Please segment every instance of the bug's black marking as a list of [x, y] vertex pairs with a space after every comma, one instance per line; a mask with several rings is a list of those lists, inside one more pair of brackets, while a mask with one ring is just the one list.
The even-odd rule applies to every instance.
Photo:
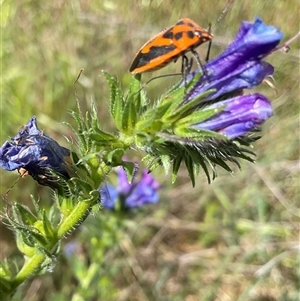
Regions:
[[[168, 46], [153, 46], [151, 47], [149, 52], [147, 53], [141, 53], [143, 52], [138, 53], [138, 54], [132, 64], [129, 71], [131, 72], [135, 69], [146, 65], [147, 64], [152, 60], [163, 55], [168, 53], [176, 49], [176, 46], [174, 45], [170, 45]], [[157, 67], [159, 68], [163, 66], [164, 65]], [[167, 60], [166, 63], [170, 61], [168, 60]]]
[[173, 39], [174, 34], [173, 34], [172, 30], [168, 30], [161, 36], [164, 38], [169, 39]]
[[195, 36], [194, 32], [192, 31], [187, 31], [187, 36], [191, 39], [193, 39]]
[[174, 35], [174, 39], [176, 40], [180, 40], [182, 38], [183, 34], [182, 32], [178, 32]]
[[195, 28], [195, 25], [193, 24], [188, 22], [187, 25], [193, 28]]

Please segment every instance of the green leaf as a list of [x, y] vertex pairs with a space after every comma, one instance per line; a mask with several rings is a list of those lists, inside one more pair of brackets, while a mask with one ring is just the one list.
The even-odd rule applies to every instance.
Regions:
[[17, 237], [21, 240], [19, 241], [22, 242], [31, 247], [33, 247], [37, 243], [44, 245], [46, 245], [47, 241], [47, 238], [43, 236], [43, 235], [40, 231], [40, 230], [33, 226], [29, 226], [31, 227], [21, 225], [13, 221], [7, 216], [7, 218], [12, 226], [13, 226], [17, 233]]
[[47, 242], [47, 238], [43, 236], [37, 228], [33, 227], [31, 229], [23, 231], [22, 233], [23, 237], [26, 236], [26, 240], [27, 239], [31, 241], [35, 241], [42, 245], [46, 245], [48, 241]]
[[12, 275], [11, 271], [10, 271], [7, 259], [4, 259], [4, 262], [1, 262], [0, 260], [0, 277], [5, 278], [10, 278]]
[[98, 128], [96, 129], [94, 129], [94, 133], [101, 137], [102, 140], [106, 140], [111, 141], [118, 139], [115, 136], [109, 133], [103, 131]]
[[163, 102], [167, 100], [171, 101], [172, 105], [166, 113], [166, 115], [170, 116], [175, 109], [181, 104], [183, 103], [184, 98], [194, 86], [198, 81], [202, 75], [199, 73], [194, 76], [194, 77], [191, 81], [187, 83], [186, 87], [184, 87], [183, 82], [184, 81], [181, 81], [173, 87], [164, 95], [161, 98]]
[[[166, 101], [163, 103], [158, 104], [158, 106], [152, 109], [146, 111], [136, 125], [136, 131], [145, 131], [149, 132], [158, 131], [161, 129], [161, 125], [158, 129], [157, 126], [158, 124], [162, 125], [164, 123], [160, 120], [165, 114], [170, 106], [172, 105], [172, 101]], [[155, 127], [153, 126], [156, 120], [158, 121]]]
[[[34, 247], [37, 241], [34, 238], [29, 231], [23, 232], [25, 231], [20, 231], [19, 234], [20, 234], [19, 239], [20, 240], [25, 244], [30, 247]], [[20, 242], [21, 241], [17, 242], [20, 243]]]
[[33, 195], [30, 195], [31, 200], [33, 204], [34, 208], [37, 213], [37, 216], [40, 217], [42, 216], [42, 213], [43, 211], [36, 200]]
[[98, 189], [95, 189], [89, 192], [90, 196], [90, 200], [96, 201], [98, 203], [100, 199], [100, 193]]
[[120, 131], [122, 128], [123, 117], [122, 119], [124, 106], [123, 96], [122, 92], [120, 88], [120, 85], [116, 78], [110, 75], [106, 72], [102, 71], [109, 85], [110, 89], [110, 113], [113, 118], [116, 126]]
[[141, 161], [146, 162], [147, 167], [150, 172], [151, 172], [157, 168], [157, 167], [161, 166], [160, 162], [157, 157], [156, 157], [152, 155], [148, 154], [141, 159], [143, 160]]
[[208, 119], [209, 118], [217, 114], [224, 109], [221, 107], [217, 109], [207, 109], [195, 111], [191, 112], [190, 114], [185, 117], [182, 118], [176, 122], [175, 126], [177, 127], [186, 126], [184, 127], [189, 127], [196, 124]]
[[[198, 160], [198, 163], [202, 168], [207, 178], [208, 183], [210, 184], [211, 182], [211, 177], [209, 171], [207, 167], [206, 162], [207, 161], [206, 158], [200, 158], [200, 160]], [[214, 174], [214, 169], [212, 166], [213, 172]]]
[[185, 143], [184, 140], [185, 137], [188, 142], [189, 143], [196, 143], [211, 139], [228, 140], [228, 137], [225, 136], [216, 132], [208, 130], [199, 130], [194, 128], [186, 127], [188, 128], [181, 126], [183, 127], [178, 127], [174, 128], [175, 136], [173, 137], [183, 138], [182, 143]]
[[183, 161], [183, 157], [182, 155], [178, 155], [178, 157], [177, 155], [173, 161], [172, 179], [172, 184], [174, 184], [177, 178], [177, 176], [179, 169], [181, 165], [182, 159]]
[[26, 208], [22, 205], [18, 203], [16, 203], [12, 206], [17, 210], [19, 216], [21, 219], [23, 224], [26, 225], [30, 226], [34, 225], [34, 224], [37, 220], [37, 218]]
[[[10, 300], [9, 295], [12, 293], [13, 289], [12, 282], [8, 279], [2, 278], [4, 277], [0, 277], [0, 293], [2, 298], [4, 298], [1, 300]], [[1, 270], [1, 266], [0, 268]]]
[[118, 139], [112, 135], [108, 134], [99, 130], [96, 132], [87, 133], [88, 136], [96, 145], [101, 146], [106, 146], [113, 143], [117, 143], [118, 141]]
[[[95, 188], [94, 185], [94, 183], [88, 182], [82, 179], [76, 178], [75, 177], [69, 180], [75, 185], [75, 186], [80, 187], [81, 194], [83, 198], [87, 198], [88, 200], [89, 196], [88, 193]], [[73, 207], [69, 209], [71, 209], [74, 207], [72, 206]]]
[[43, 228], [45, 235], [48, 239], [48, 240], [52, 240], [50, 239], [54, 238], [54, 230], [51, 223], [48, 218], [46, 214], [45, 210], [43, 210], [43, 219], [42, 217]]
[[[213, 163], [217, 164], [227, 171], [231, 173], [232, 171], [232, 170], [225, 161], [219, 158], [210, 158], [212, 162], [215, 162]], [[237, 161], [236, 160], [237, 165], [239, 165]]]
[[98, 111], [96, 106], [94, 102], [92, 102], [91, 107], [91, 127], [95, 130], [99, 129], [100, 127], [98, 116]]
[[141, 90], [141, 74], [134, 74], [136, 75], [132, 75], [131, 80], [129, 86], [129, 93], [128, 91], [129, 96], [136, 94], [138, 94]]
[[123, 160], [122, 165], [124, 168], [126, 172], [129, 184], [130, 183], [131, 183], [135, 174], [136, 170], [137, 169], [136, 164], [132, 163], [134, 162], [128, 162], [124, 161]]
[[136, 110], [140, 115], [142, 107], [146, 105], [147, 98], [144, 90], [141, 86], [140, 79], [141, 79], [141, 75], [142, 74], [132, 75], [131, 80], [129, 86], [128, 96], [126, 97], [126, 101], [128, 100], [133, 101], [134, 105], [135, 103]]
[[16, 235], [16, 243], [18, 248], [20, 252], [24, 254], [29, 258], [34, 256], [35, 252], [35, 242], [28, 234], [28, 237], [22, 233], [21, 232], [17, 232]]
[[195, 179], [194, 164], [192, 159], [191, 156], [185, 156], [185, 164], [187, 168], [189, 175], [190, 178], [192, 182], [193, 188], [195, 185]]
[[114, 167], [115, 166], [123, 165], [122, 164], [123, 161], [122, 158], [124, 154], [124, 149], [119, 148], [112, 151], [107, 154], [107, 160], [110, 165]]
[[[74, 199], [70, 198], [63, 197], [59, 195], [56, 195], [56, 199], [55, 199], [57, 206], [59, 209], [62, 217], [66, 217], [70, 215], [76, 204]], [[72, 180], [71, 180], [73, 185], [77, 185], [77, 182]], [[76, 202], [78, 202], [78, 199], [76, 199]], [[80, 187], [79, 184], [78, 187]]]
[[161, 161], [163, 166], [166, 173], [168, 173], [170, 169], [171, 164], [170, 160], [171, 161], [169, 156], [167, 155], [164, 155], [160, 156]]
[[135, 127], [137, 120], [137, 112], [133, 99], [128, 99], [125, 104], [125, 105], [122, 116], [122, 131], [128, 135], [132, 134], [133, 131]]
[[174, 108], [172, 112], [170, 112], [166, 119], [168, 121], [176, 122], [186, 116], [189, 115], [190, 111], [196, 106], [199, 105], [200, 100], [210, 94], [216, 90], [212, 89], [211, 89], [199, 95], [192, 100], [188, 101], [189, 102], [184, 103], [181, 101], [180, 105], [176, 106], [176, 108]]
[[77, 125], [77, 129], [75, 130], [69, 123], [68, 125], [72, 130], [73, 128], [74, 133], [76, 133], [78, 140], [79, 147], [81, 152], [84, 153], [88, 148], [88, 142], [83, 134], [84, 131], [86, 131], [86, 127], [82, 116], [79, 114], [73, 111], [71, 113], [72, 116], [75, 120]]
[[168, 109], [165, 113], [166, 116], [169, 116], [173, 114], [173, 112], [179, 105], [183, 100], [185, 94], [185, 90], [184, 87], [181, 87], [176, 89], [169, 94], [168, 93], [164, 96], [161, 98], [160, 103], [168, 102], [172, 103], [171, 104]]

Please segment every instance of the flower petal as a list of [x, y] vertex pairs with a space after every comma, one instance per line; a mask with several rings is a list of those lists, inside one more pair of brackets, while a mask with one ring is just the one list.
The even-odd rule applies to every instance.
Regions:
[[[268, 63], [261, 60], [274, 49], [279, 43], [284, 34], [276, 27], [264, 24], [261, 19], [257, 18], [253, 24], [247, 22], [243, 22], [238, 34], [235, 39], [222, 54], [207, 63], [205, 67], [207, 75], [202, 76], [185, 98], [184, 103], [189, 101], [211, 89], [217, 90], [209, 95], [205, 98], [200, 100], [213, 100], [227, 93], [247, 88], [251, 88], [260, 84], [265, 77], [273, 74], [274, 68]], [[198, 69], [189, 76], [188, 80], [195, 76], [198, 72], [203, 71]]]
[[217, 109], [223, 106], [225, 108], [212, 117], [205, 121], [199, 123], [194, 126], [196, 129], [200, 129], [216, 131], [232, 139], [241, 136], [254, 129], [261, 124], [272, 115], [272, 109], [271, 104], [267, 98], [260, 94], [256, 93], [249, 95], [245, 95], [218, 102], [212, 105], [207, 106], [205, 110]]
[[260, 84], [264, 79], [266, 77], [272, 75], [274, 71], [274, 67], [270, 64], [266, 62], [260, 61], [252, 61], [247, 64], [243, 65], [229, 73], [223, 77], [210, 81], [206, 81], [201, 78], [199, 82], [186, 97], [185, 103], [186, 102], [194, 98], [208, 90], [215, 89], [215, 91], [210, 94], [206, 97], [201, 100], [202, 101], [212, 100], [216, 99], [221, 96], [231, 92], [238, 91], [244, 89], [249, 89]]
[[106, 208], [110, 209], [114, 209], [115, 203], [117, 202], [118, 198], [118, 193], [117, 189], [113, 186], [109, 184], [106, 184], [105, 187], [103, 187], [99, 189], [101, 194], [101, 204]]

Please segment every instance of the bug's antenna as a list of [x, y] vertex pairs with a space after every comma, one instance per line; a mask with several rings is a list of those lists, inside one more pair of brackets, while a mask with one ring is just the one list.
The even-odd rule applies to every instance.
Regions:
[[213, 26], [210, 30], [210, 32], [214, 30], [218, 24], [222, 21], [225, 16], [230, 8], [233, 4], [235, 0], [228, 0], [227, 4], [225, 6], [222, 11], [217, 20]]
[[[212, 44], [212, 40], [210, 40], [208, 45], [207, 54], [205, 60], [206, 64], [209, 60], [209, 58]], [[210, 22], [208, 31], [210, 34], [211, 30], [211, 24]]]
[[[223, 19], [227, 13], [230, 8], [233, 4], [235, 0], [228, 0], [226, 4], [218, 18], [213, 27], [212, 27], [210, 22], [208, 32], [211, 33]], [[207, 53], [205, 60], [205, 62], [208, 62], [209, 60], [210, 52], [212, 44], [212, 40], [210, 40], [209, 43]]]

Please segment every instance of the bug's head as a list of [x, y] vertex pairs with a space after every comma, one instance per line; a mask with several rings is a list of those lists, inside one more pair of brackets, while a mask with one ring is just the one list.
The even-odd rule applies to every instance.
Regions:
[[203, 43], [209, 41], [213, 39], [213, 35], [208, 31], [204, 29], [199, 29], [195, 30], [194, 34], [199, 38], [199, 42], [201, 42], [198, 44], [202, 44]]

